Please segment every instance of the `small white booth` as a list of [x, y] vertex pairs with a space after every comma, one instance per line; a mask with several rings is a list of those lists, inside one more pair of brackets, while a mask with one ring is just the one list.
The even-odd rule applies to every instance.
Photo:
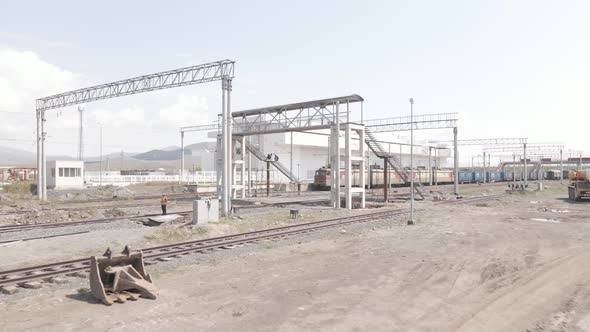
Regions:
[[83, 170], [84, 166], [82, 161], [47, 161], [47, 188], [60, 189], [75, 188], [80, 189], [84, 187]]

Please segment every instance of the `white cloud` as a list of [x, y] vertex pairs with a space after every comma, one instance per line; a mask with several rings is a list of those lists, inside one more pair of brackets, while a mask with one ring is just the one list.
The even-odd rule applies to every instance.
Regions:
[[161, 129], [178, 129], [179, 127], [209, 123], [211, 121], [208, 112], [208, 102], [206, 97], [192, 96], [183, 94], [179, 94], [175, 103], [158, 111], [156, 118], [149, 123], [152, 128]]
[[0, 111], [5, 112], [0, 114], [0, 137], [7, 136], [11, 138], [18, 135], [20, 139], [24, 135], [29, 136], [34, 130], [35, 99], [41, 97], [70, 89], [75, 86], [78, 81], [78, 75], [44, 61], [35, 53], [28, 51], [22, 51], [10, 48], [0, 48]]
[[133, 105], [119, 110], [93, 109], [92, 112], [92, 122], [99, 123], [106, 127], [110, 127], [118, 129], [136, 125], [145, 122], [145, 111], [143, 107], [137, 105]]

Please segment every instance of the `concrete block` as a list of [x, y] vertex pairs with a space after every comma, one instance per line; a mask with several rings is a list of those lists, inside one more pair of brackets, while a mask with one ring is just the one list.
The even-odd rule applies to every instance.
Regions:
[[4, 294], [9, 295], [16, 293], [18, 290], [19, 289], [15, 286], [3, 286], [1, 287], [0, 288], [0, 293]]
[[206, 200], [193, 200], [193, 217], [192, 224], [203, 224], [207, 223], [211, 221], [218, 221], [219, 217], [219, 199], [210, 199]]
[[63, 284], [68, 283], [68, 280], [64, 278], [56, 277], [50, 277], [43, 280], [45, 281], [45, 282], [57, 284]]
[[80, 272], [73, 272], [65, 275], [71, 277], [83, 278], [87, 278], [90, 276], [86, 273]]
[[29, 282], [24, 282], [17, 284], [21, 287], [29, 289], [38, 289], [42, 287], [42, 284], [39, 282], [31, 281], [27, 281]]

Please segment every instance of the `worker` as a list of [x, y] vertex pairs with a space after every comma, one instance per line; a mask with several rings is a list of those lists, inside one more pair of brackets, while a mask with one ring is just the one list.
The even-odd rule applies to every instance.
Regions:
[[161, 198], [161, 202], [162, 214], [165, 215], [166, 215], [167, 198], [168, 197], [164, 194], [162, 194]]

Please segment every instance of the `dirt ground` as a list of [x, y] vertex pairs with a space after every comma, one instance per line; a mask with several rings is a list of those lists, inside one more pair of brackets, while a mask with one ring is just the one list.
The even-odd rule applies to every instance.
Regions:
[[[5, 331], [153, 330], [274, 331], [324, 330], [337, 331], [590, 331], [590, 223], [588, 217], [590, 203], [571, 203], [564, 199], [567, 195], [566, 187], [548, 182], [545, 192], [527, 195], [512, 195], [497, 200], [461, 205], [419, 203], [415, 226], [407, 226], [404, 218], [344, 228], [330, 229], [317, 234], [255, 246], [247, 250], [231, 250], [187, 264], [150, 266], [162, 295], [156, 300], [142, 299], [108, 307], [98, 303], [78, 284], [32, 291], [25, 296], [0, 296], [0, 325]], [[471, 187], [466, 191], [494, 193], [503, 190], [501, 186]], [[249, 220], [234, 220], [244, 226]]]

